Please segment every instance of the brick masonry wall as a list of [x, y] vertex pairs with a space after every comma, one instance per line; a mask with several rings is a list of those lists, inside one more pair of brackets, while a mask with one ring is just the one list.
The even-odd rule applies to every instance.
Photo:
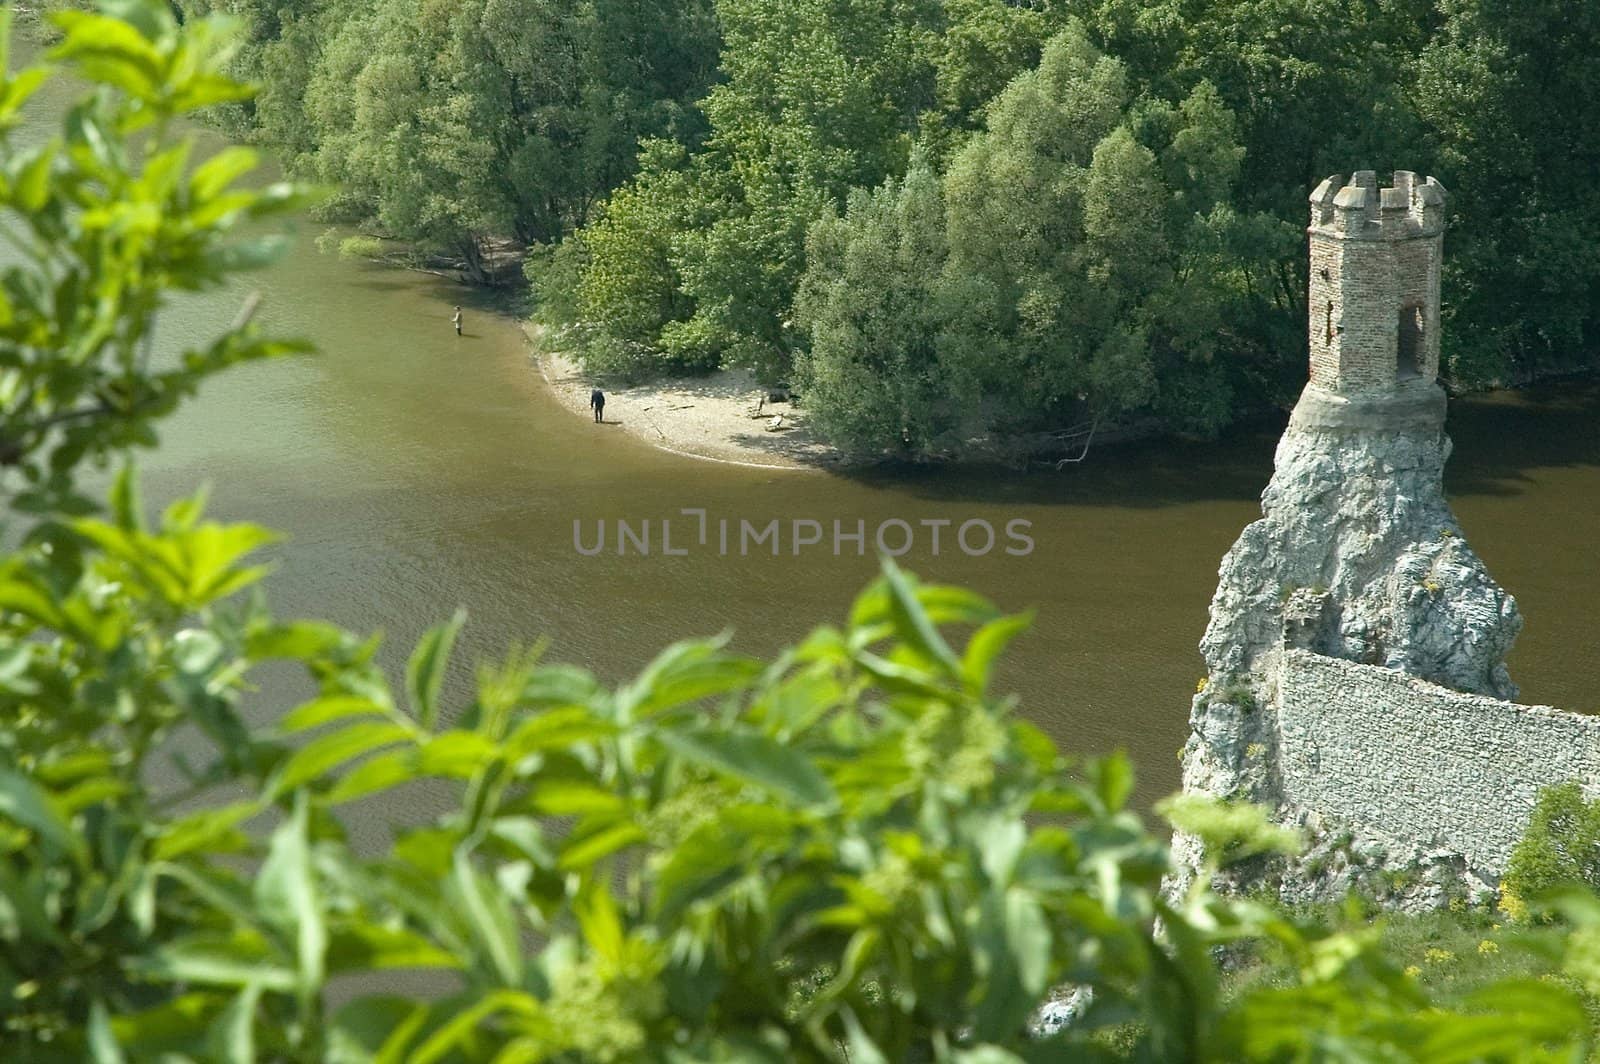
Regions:
[[1336, 391], [1338, 384], [1338, 334], [1333, 331], [1342, 321], [1342, 309], [1337, 298], [1340, 269], [1340, 242], [1330, 237], [1320, 236], [1314, 233], [1310, 242], [1310, 277], [1308, 311], [1308, 327], [1310, 346], [1310, 382], [1329, 391]]
[[1290, 649], [1284, 653], [1279, 680], [1279, 757], [1285, 797], [1296, 807], [1360, 824], [1367, 831], [1405, 843], [1439, 844], [1462, 854], [1479, 870], [1498, 876], [1526, 827], [1540, 788], [1576, 778], [1591, 795], [1600, 789], [1600, 718], [1539, 706], [1527, 706], [1454, 691], [1387, 669]]
[[1396, 281], [1395, 244], [1379, 240], [1347, 240], [1341, 243], [1342, 260], [1337, 289], [1335, 322], [1343, 328], [1337, 339], [1341, 346], [1339, 361], [1339, 389], [1346, 392], [1370, 391], [1392, 387], [1395, 381], [1398, 326], [1398, 309], [1395, 295]]
[[1310, 274], [1308, 309], [1310, 383], [1329, 391], [1349, 395], [1372, 395], [1396, 386], [1401, 313], [1409, 308], [1422, 309], [1422, 343], [1416, 354], [1418, 374], [1429, 383], [1437, 377], [1439, 361], [1439, 315], [1442, 226], [1426, 214], [1427, 206], [1411, 212], [1402, 207], [1376, 209], [1377, 198], [1390, 193], [1368, 188], [1368, 210], [1356, 204], [1327, 206], [1323, 200], [1324, 186], [1313, 194], [1309, 234]]
[[1438, 377], [1440, 346], [1440, 274], [1442, 241], [1438, 238], [1406, 241], [1398, 245], [1400, 259], [1399, 274], [1400, 287], [1399, 306], [1420, 306], [1424, 313], [1424, 341], [1419, 356], [1419, 367], [1424, 378], [1431, 381]]

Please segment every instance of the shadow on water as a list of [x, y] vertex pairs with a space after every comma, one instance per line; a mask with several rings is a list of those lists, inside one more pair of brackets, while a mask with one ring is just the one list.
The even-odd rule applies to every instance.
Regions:
[[942, 502], [993, 502], [1140, 509], [1213, 502], [1251, 502], [1258, 499], [1271, 473], [1273, 452], [1285, 421], [1279, 416], [1244, 425], [1218, 441], [1192, 441], [1168, 437], [1119, 444], [1095, 450], [1083, 461], [1056, 468], [1044, 462], [1024, 471], [999, 466], [973, 467], [911, 464], [844, 470], [839, 475], [866, 488], [905, 492], [924, 500]]
[[1536, 470], [1600, 466], [1600, 381], [1587, 380], [1549, 383], [1520, 392], [1503, 392], [1452, 401], [1447, 426], [1456, 447], [1446, 473], [1447, 488], [1452, 495], [1513, 495], [1525, 493], [1535, 485], [1529, 473]]
[[436, 299], [444, 301], [446, 305], [461, 305], [464, 310], [487, 315], [522, 317], [522, 296], [513, 289], [488, 287], [471, 284], [452, 277], [448, 271], [428, 269], [410, 269], [404, 266], [367, 258], [355, 258], [331, 255], [341, 271], [348, 271], [349, 276], [340, 282], [350, 287], [375, 293], [415, 293], [420, 286], [432, 289]]
[[352, 287], [374, 292], [401, 292], [410, 290], [413, 286], [405, 282], [386, 279], [362, 274], [352, 279], [351, 283]]
[[[997, 501], [1142, 509], [1207, 502], [1250, 502], [1259, 498], [1271, 475], [1273, 452], [1287, 419], [1275, 414], [1235, 428], [1215, 442], [1160, 438], [1108, 446], [1091, 453], [1087, 460], [1057, 469], [1042, 463], [1025, 472], [1005, 467], [956, 467], [907, 463], [873, 468], [845, 469], [837, 475], [867, 488], [907, 492], [920, 499], [945, 502]], [[1534, 471], [1600, 467], [1600, 380], [1554, 382], [1515, 392], [1498, 392], [1452, 399], [1446, 426], [1455, 447], [1446, 471], [1446, 489], [1451, 496], [1515, 496], [1535, 489]]]

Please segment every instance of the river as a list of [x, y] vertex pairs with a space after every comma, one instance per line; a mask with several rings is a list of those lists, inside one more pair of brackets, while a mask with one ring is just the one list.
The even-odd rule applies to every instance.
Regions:
[[[1219, 443], [1158, 442], [1096, 451], [1087, 462], [1054, 473], [945, 469], [848, 475], [747, 469], [672, 456], [560, 409], [530, 362], [518, 324], [490, 308], [479, 293], [436, 278], [318, 253], [307, 221], [289, 255], [245, 285], [178, 303], [164, 317], [161, 336], [167, 351], [202, 341], [231, 318], [249, 287], [265, 296], [260, 320], [273, 330], [314, 340], [320, 355], [240, 368], [212, 382], [166, 428], [161, 449], [141, 460], [152, 503], [210, 482], [214, 515], [258, 521], [289, 533], [267, 587], [279, 614], [321, 616], [358, 630], [387, 632], [386, 660], [398, 669], [416, 636], [463, 604], [471, 615], [454, 668], [458, 690], [473, 660], [546, 636], [552, 658], [582, 664], [611, 682], [628, 677], [671, 640], [732, 629], [735, 649], [765, 656], [822, 622], [839, 622], [876, 565], [874, 558], [809, 546], [798, 555], [694, 548], [686, 556], [584, 555], [575, 549], [573, 524], [674, 519], [675, 538], [692, 529], [681, 508], [704, 508], [712, 520], [865, 522], [869, 532], [885, 521], [989, 521], [1003, 541], [985, 556], [966, 556], [946, 532], [937, 557], [925, 533], [901, 563], [925, 578], [972, 586], [1009, 610], [1036, 609], [1038, 620], [1005, 661], [998, 688], [1019, 694], [1023, 712], [1070, 751], [1130, 750], [1139, 768], [1141, 804], [1176, 788], [1189, 699], [1203, 667], [1196, 649], [1221, 555], [1250, 519], [1270, 473], [1275, 427], [1242, 431]], [[1600, 658], [1589, 653], [1600, 610], [1593, 529], [1600, 500], [1600, 388], [1557, 383], [1525, 393], [1453, 402], [1449, 426], [1457, 446], [1446, 484], [1469, 538], [1500, 582], [1518, 596], [1528, 623], [1510, 663], [1526, 699], [1583, 711], [1600, 704]], [[1024, 557], [1005, 553], [1003, 527], [1026, 520], [1035, 547]], [[268, 718], [303, 690], [287, 680], [263, 692]], [[453, 335], [449, 307], [466, 304], [466, 336]]]
[[[974, 586], [1007, 609], [1036, 609], [1038, 620], [1007, 660], [1000, 687], [1020, 694], [1025, 714], [1071, 751], [1130, 750], [1138, 763], [1144, 801], [1175, 788], [1189, 697], [1203, 668], [1196, 650], [1221, 554], [1251, 518], [1270, 472], [1275, 429], [1242, 432], [1218, 444], [1166, 442], [1097, 451], [1085, 465], [1024, 475], [952, 468], [850, 476], [737, 468], [669, 455], [558, 408], [529, 359], [517, 322], [473, 306], [473, 292], [434, 278], [321, 255], [304, 235], [281, 263], [258, 278], [265, 325], [316, 341], [320, 356], [246, 367], [211, 383], [168, 429], [163, 448], [145, 462], [152, 497], [169, 497], [209, 480], [216, 512], [289, 531], [269, 587], [277, 609], [389, 633], [394, 660], [423, 630], [463, 603], [471, 617], [457, 665], [547, 635], [551, 655], [620, 681], [673, 639], [732, 629], [735, 649], [767, 655], [822, 621], [839, 621], [876, 564], [846, 541], [840, 557], [831, 552], [831, 524], [905, 522], [919, 533], [902, 563], [925, 578]], [[1600, 700], [1600, 660], [1586, 653], [1599, 620], [1593, 530], [1600, 485], [1600, 394], [1593, 385], [1551, 385], [1530, 393], [1456, 401], [1449, 424], [1457, 447], [1446, 486], [1471, 541], [1529, 618], [1510, 665], [1526, 699], [1585, 710]], [[821, 545], [773, 557], [765, 547], [716, 549], [715, 521], [814, 519], [830, 532]], [[615, 523], [673, 520], [685, 556], [616, 554]], [[994, 551], [968, 557], [945, 531], [936, 557], [922, 521], [983, 519], [1002, 533]], [[226, 293], [179, 308], [167, 327], [199, 339], [234, 314], [240, 294]], [[1013, 519], [1030, 522], [1031, 554], [1007, 555], [1003, 529]], [[612, 536], [593, 558], [576, 550], [573, 522], [582, 522], [585, 550], [602, 522]], [[714, 529], [702, 549], [682, 508], [706, 509]], [[458, 340], [448, 324], [451, 303], [467, 303], [466, 335]]]

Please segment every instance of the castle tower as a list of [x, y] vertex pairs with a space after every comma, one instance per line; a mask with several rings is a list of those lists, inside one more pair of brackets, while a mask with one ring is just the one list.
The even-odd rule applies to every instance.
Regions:
[[[1183, 754], [1185, 791], [1257, 801], [1281, 823], [1302, 823], [1325, 841], [1346, 829], [1382, 840], [1383, 867], [1430, 868], [1420, 882], [1448, 882], [1459, 856], [1434, 847], [1404, 834], [1385, 802], [1404, 809], [1421, 782], [1400, 772], [1333, 759], [1338, 742], [1323, 742], [1319, 713], [1351, 704], [1375, 721], [1413, 704], [1377, 682], [1414, 690], [1411, 680], [1501, 701], [1517, 696], [1504, 660], [1523, 622], [1514, 602], [1472, 551], [1444, 493], [1443, 471], [1452, 447], [1445, 429], [1446, 396], [1437, 382], [1444, 191], [1435, 180], [1398, 170], [1388, 189], [1370, 171], [1324, 180], [1310, 197], [1309, 378], [1275, 452], [1273, 476], [1262, 495], [1262, 518], [1247, 526], [1223, 560], [1202, 646], [1208, 679], [1190, 704], [1191, 733]], [[1346, 892], [1350, 869], [1327, 877], [1308, 862], [1285, 880], [1298, 898]], [[1338, 801], [1365, 771], [1382, 799], [1353, 816]], [[1296, 669], [1309, 661], [1343, 678], [1317, 690]], [[1198, 843], [1185, 836], [1174, 840], [1180, 862], [1198, 868]], [[1421, 732], [1401, 758], [1427, 753]], [[1349, 677], [1376, 680], [1362, 695]], [[1430, 825], [1444, 820], [1428, 812], [1418, 819]]]
[[1433, 390], [1439, 367], [1440, 270], [1444, 227], [1444, 189], [1432, 176], [1420, 181], [1412, 171], [1394, 171], [1392, 187], [1379, 188], [1374, 171], [1359, 171], [1344, 185], [1339, 174], [1324, 180], [1311, 195], [1309, 310], [1310, 385], [1322, 392], [1359, 401]]

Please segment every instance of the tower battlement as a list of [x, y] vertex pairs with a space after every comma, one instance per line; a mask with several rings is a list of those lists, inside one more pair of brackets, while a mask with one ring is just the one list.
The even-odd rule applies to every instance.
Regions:
[[1379, 188], [1375, 171], [1357, 171], [1346, 185], [1341, 175], [1333, 175], [1323, 181], [1311, 195], [1311, 229], [1347, 239], [1402, 240], [1442, 234], [1445, 227], [1443, 186], [1432, 176], [1421, 180], [1411, 171], [1395, 171], [1391, 186]]
[[1346, 183], [1341, 174], [1328, 177], [1311, 193], [1309, 234], [1311, 275], [1308, 295], [1310, 383], [1330, 395], [1371, 400], [1412, 397], [1419, 389], [1433, 390], [1439, 367], [1440, 270], [1445, 219], [1445, 190], [1434, 177], [1420, 178], [1411, 171], [1395, 171], [1390, 186], [1380, 187], [1375, 171], [1358, 171]]

